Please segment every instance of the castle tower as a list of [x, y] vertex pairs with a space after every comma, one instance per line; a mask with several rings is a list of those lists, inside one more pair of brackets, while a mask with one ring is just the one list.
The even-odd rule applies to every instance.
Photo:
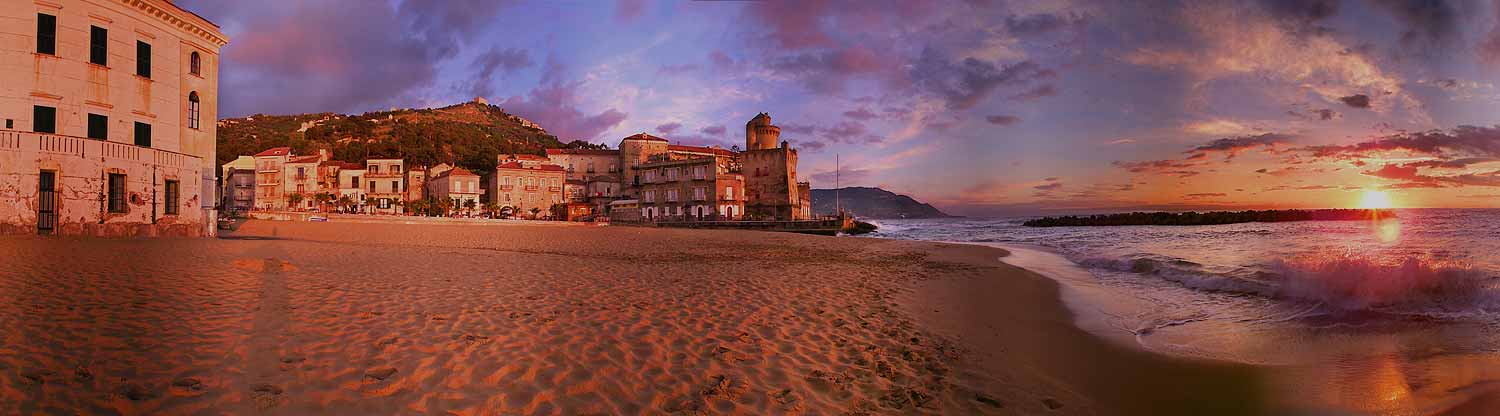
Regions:
[[746, 150], [753, 150], [772, 149], [778, 147], [780, 128], [771, 124], [771, 118], [765, 112], [759, 114], [746, 123]]

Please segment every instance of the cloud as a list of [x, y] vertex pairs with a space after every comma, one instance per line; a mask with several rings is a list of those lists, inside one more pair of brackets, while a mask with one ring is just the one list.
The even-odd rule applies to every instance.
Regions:
[[1045, 184], [1033, 186], [1033, 189], [1045, 191], [1048, 191], [1060, 189], [1063, 185], [1063, 184], [1059, 182], [1050, 182]]
[[1117, 161], [1112, 164], [1133, 173], [1148, 173], [1152, 172], [1177, 171], [1190, 168], [1197, 167], [1199, 164], [1178, 160], [1157, 160], [1130, 162]]
[[936, 50], [928, 47], [910, 70], [911, 78], [918, 89], [941, 98], [946, 102], [949, 109], [962, 110], [971, 108], [997, 88], [1004, 86], [1025, 84], [1035, 79], [1052, 76], [1053, 72], [1045, 69], [1033, 62], [1027, 61], [1001, 66], [974, 58], [966, 58], [959, 62], [953, 62], [939, 54]]
[[1017, 15], [1007, 16], [1004, 22], [1004, 26], [1007, 32], [1018, 37], [1029, 37], [1041, 35], [1053, 32], [1081, 22], [1083, 18], [1076, 16], [1064, 16], [1057, 14], [1041, 13], [1023, 16]]
[[832, 186], [837, 179], [840, 186], [851, 186], [851, 184], [860, 183], [866, 180], [873, 175], [874, 171], [870, 169], [854, 169], [843, 167], [837, 173], [837, 178], [833, 170], [829, 170], [815, 173], [811, 175], [811, 179], [825, 186]]
[[1416, 133], [1404, 133], [1382, 137], [1350, 145], [1333, 145], [1311, 146], [1298, 149], [1309, 153], [1315, 157], [1340, 158], [1345, 159], [1366, 157], [1372, 153], [1392, 151], [1405, 151], [1413, 153], [1440, 156], [1459, 156], [1500, 157], [1500, 127], [1461, 126], [1447, 131], [1436, 130]]
[[531, 120], [543, 126], [564, 141], [575, 139], [596, 139], [601, 133], [618, 125], [627, 118], [627, 114], [611, 108], [592, 115], [585, 114], [578, 106], [577, 92], [583, 81], [563, 82], [559, 81], [539, 86], [532, 90], [527, 97], [513, 96], [499, 105], [509, 112]]
[[1434, 42], [1444, 42], [1457, 36], [1459, 12], [1449, 2], [1428, 0], [1372, 0], [1371, 3], [1388, 12], [1405, 25], [1407, 29], [1403, 34], [1402, 40], [1408, 42], [1424, 37], [1428, 40]]
[[645, 0], [616, 0], [615, 19], [617, 22], [628, 23], [638, 19], [643, 14], [647, 4]]
[[805, 87], [814, 92], [822, 94], [837, 94], [843, 92], [846, 81], [855, 76], [877, 74], [890, 71], [889, 58], [881, 56], [873, 49], [862, 47], [851, 47], [827, 51], [803, 53], [776, 57], [767, 63], [767, 68], [778, 74], [800, 80]]
[[1191, 199], [1209, 198], [1220, 197], [1224, 197], [1228, 195], [1225, 193], [1190, 193], [1184, 195], [1184, 198]]
[[1267, 133], [1258, 135], [1221, 138], [1202, 145], [1197, 146], [1184, 152], [1188, 154], [1193, 158], [1201, 158], [1212, 152], [1222, 152], [1227, 154], [1225, 158], [1231, 158], [1242, 151], [1255, 148], [1267, 148], [1274, 149], [1276, 146], [1289, 143], [1295, 140], [1295, 136], [1275, 133]]
[[701, 134], [712, 136], [722, 136], [726, 133], [727, 129], [724, 125], [712, 125], [710, 126], [706, 126], [699, 130]]
[[526, 50], [515, 48], [501, 49], [497, 46], [476, 57], [471, 65], [479, 68], [469, 94], [478, 97], [486, 97], [491, 95], [493, 91], [493, 83], [492, 76], [496, 74], [510, 74], [527, 67], [534, 66], [529, 54]]
[[1340, 97], [1339, 101], [1350, 107], [1365, 109], [1370, 108], [1370, 97], [1364, 94], [1356, 94], [1348, 96]]
[[1104, 143], [1107, 145], [1118, 145], [1133, 144], [1138, 141], [1134, 139], [1125, 138], [1121, 138], [1123, 139], [1118, 139]]
[[863, 107], [854, 110], [846, 111], [842, 114], [846, 117], [861, 121], [868, 121], [879, 117], [878, 115]]
[[990, 115], [985, 118], [987, 122], [997, 125], [1006, 126], [1015, 124], [1021, 121], [1018, 117], [1009, 115]]
[[668, 135], [672, 134], [679, 130], [682, 126], [682, 124], [677, 122], [669, 122], [656, 126], [656, 131]]
[[1020, 101], [1025, 102], [1056, 95], [1058, 92], [1057, 88], [1051, 84], [1044, 84], [1029, 90], [1010, 96], [1009, 98], [1014, 101]]

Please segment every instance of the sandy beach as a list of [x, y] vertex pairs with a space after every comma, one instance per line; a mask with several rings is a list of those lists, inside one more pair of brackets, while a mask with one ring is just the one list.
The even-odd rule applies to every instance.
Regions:
[[0, 240], [9, 263], [0, 274], [0, 329], [0, 413], [15, 414], [890, 414], [1252, 414], [1268, 412], [1263, 372], [1247, 366], [1170, 358], [1107, 342], [1076, 328], [1052, 280], [999, 262], [1004, 252], [994, 248], [919, 242], [754, 232], [602, 227], [416, 225], [252, 221], [222, 239], [92, 240], [17, 237]]

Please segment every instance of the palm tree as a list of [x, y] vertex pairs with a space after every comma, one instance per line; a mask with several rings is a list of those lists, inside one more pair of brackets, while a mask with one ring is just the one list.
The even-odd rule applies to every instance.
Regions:
[[377, 201], [375, 198], [367, 196], [364, 201], [365, 202], [364, 206], [366, 213], [370, 213], [370, 211], [376, 205]]
[[532, 219], [537, 219], [538, 215], [542, 210], [538, 207], [534, 207], [529, 210], [530, 211], [532, 215]]
[[472, 211], [478, 206], [477, 201], [472, 199], [468, 199], [462, 204], [472, 215]]
[[484, 212], [488, 214], [492, 217], [498, 216], [499, 204], [492, 202], [488, 202], [483, 205]]
[[305, 198], [304, 194], [298, 193], [292, 193], [287, 196], [289, 204], [289, 209], [295, 210]]
[[329, 202], [333, 200], [333, 196], [326, 192], [320, 192], [316, 194], [315, 193], [314, 198], [318, 205], [319, 211], [325, 211]]
[[343, 195], [338, 198], [337, 204], [342, 211], [347, 212], [353, 204], [354, 206], [354, 201], [347, 195]]

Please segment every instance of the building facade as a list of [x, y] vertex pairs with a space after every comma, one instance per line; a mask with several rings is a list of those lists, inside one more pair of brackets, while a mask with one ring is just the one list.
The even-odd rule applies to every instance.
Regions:
[[0, 20], [6, 21], [5, 42], [0, 43], [0, 140], [0, 190], [0, 232], [91, 235], [213, 235], [216, 216], [213, 206], [218, 203], [215, 152], [219, 49], [229, 41], [216, 25], [165, 0], [112, 1], [52, 0], [9, 3], [0, 10]]
[[405, 189], [403, 185], [405, 176], [404, 171], [404, 163], [402, 159], [367, 159], [364, 181], [367, 189], [366, 195], [367, 211], [372, 213], [383, 214], [404, 214]]
[[481, 196], [484, 191], [480, 187], [480, 176], [462, 168], [453, 168], [441, 172], [430, 178], [427, 182], [427, 195], [434, 200], [446, 199], [452, 202], [452, 213], [464, 216], [475, 216], [483, 207]]
[[545, 164], [538, 164], [529, 167], [517, 161], [498, 164], [495, 174], [490, 176], [491, 183], [489, 188], [494, 190], [493, 202], [501, 207], [510, 207], [516, 215], [527, 216], [549, 216], [552, 212], [552, 206], [565, 202], [563, 188], [566, 177], [565, 169], [557, 165]]
[[366, 212], [366, 187], [363, 179], [366, 172], [365, 165], [350, 163], [344, 163], [338, 171], [337, 189], [339, 205], [344, 211], [361, 212]]
[[668, 157], [659, 157], [654, 161], [639, 165], [635, 168], [642, 176], [639, 204], [642, 218], [649, 221], [689, 221], [734, 220], [741, 219], [746, 211], [742, 195], [745, 188], [745, 177], [732, 169], [732, 164], [710, 156], [687, 159], [672, 159]]
[[620, 161], [620, 151], [605, 149], [546, 149], [547, 158], [549, 163], [563, 167], [567, 174], [567, 179], [583, 181], [599, 175], [614, 175], [618, 173]]
[[249, 170], [236, 167], [232, 167], [225, 171], [223, 178], [224, 186], [222, 190], [221, 212], [228, 214], [241, 215], [255, 208], [254, 199], [256, 191], [255, 180], [256, 176], [253, 166]]
[[256, 193], [254, 198], [256, 210], [281, 210], [287, 208], [286, 196], [284, 190], [284, 180], [283, 169], [291, 154], [290, 147], [280, 147], [266, 150], [254, 155], [256, 174]]
[[284, 165], [283, 192], [286, 197], [287, 208], [296, 211], [302, 211], [313, 210], [316, 206], [315, 195], [319, 189], [319, 181], [318, 168], [321, 161], [319, 156], [292, 156]]

